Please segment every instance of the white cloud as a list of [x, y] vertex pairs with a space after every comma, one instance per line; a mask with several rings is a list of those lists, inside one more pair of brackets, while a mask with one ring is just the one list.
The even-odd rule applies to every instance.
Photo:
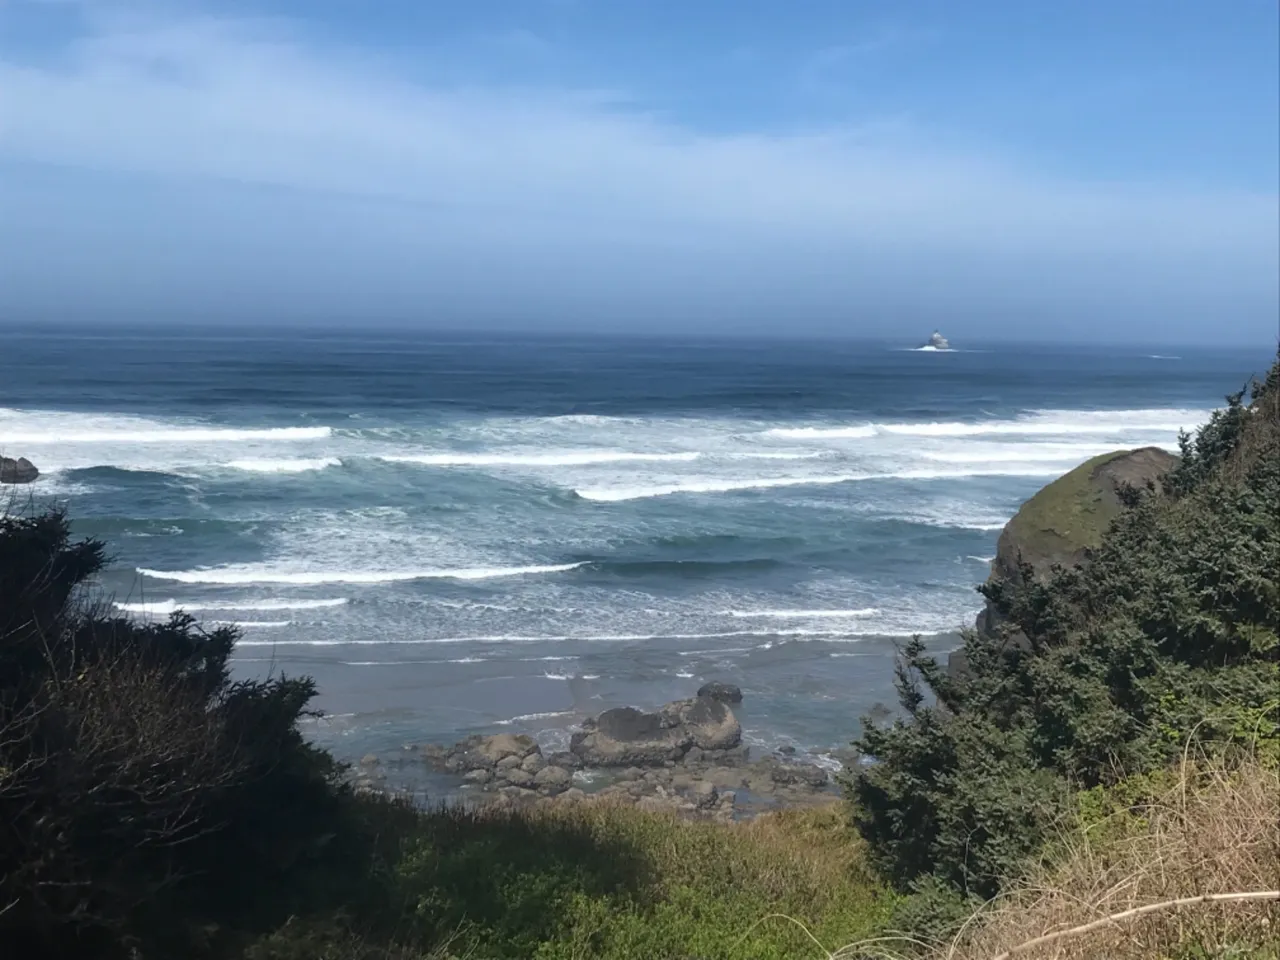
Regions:
[[203, 178], [439, 206], [459, 222], [470, 218], [559, 238], [587, 232], [698, 242], [711, 263], [750, 247], [828, 249], [842, 245], [862, 258], [919, 258], [922, 276], [935, 269], [926, 262], [945, 258], [1043, 272], [1061, 282], [1083, 269], [1134, 294], [1174, 274], [1189, 283], [1272, 283], [1277, 263], [1277, 196], [1195, 191], [1165, 184], [1101, 184], [1040, 177], [996, 156], [942, 149], [919, 134], [872, 126], [783, 133], [707, 134], [591, 91], [435, 88], [414, 83], [406, 72], [360, 51], [314, 47], [284, 22], [191, 19], [158, 23], [103, 21], [43, 65], [21, 64], [0, 49], [0, 158], [166, 177]]

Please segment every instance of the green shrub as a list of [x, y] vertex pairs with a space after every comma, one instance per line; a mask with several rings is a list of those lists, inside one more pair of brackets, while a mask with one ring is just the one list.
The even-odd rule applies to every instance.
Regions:
[[1083, 567], [1055, 570], [1047, 580], [1037, 580], [1025, 565], [1016, 578], [980, 588], [1004, 623], [995, 634], [965, 633], [966, 675], [952, 677], [914, 640], [900, 651], [897, 680], [903, 716], [888, 727], [866, 720], [857, 748], [878, 761], [847, 780], [854, 824], [868, 842], [870, 858], [898, 888], [908, 890], [933, 877], [964, 896], [991, 897], [1042, 849], [1054, 826], [1075, 812], [1071, 794], [1160, 770], [1176, 759], [1189, 737], [1206, 744], [1250, 743], [1263, 758], [1280, 755], [1275, 692], [1280, 689], [1280, 373], [1279, 362], [1246, 402], [1240, 393], [1193, 437], [1182, 437], [1182, 459], [1164, 485], [1167, 496], [1152, 489], [1123, 491], [1125, 508]]

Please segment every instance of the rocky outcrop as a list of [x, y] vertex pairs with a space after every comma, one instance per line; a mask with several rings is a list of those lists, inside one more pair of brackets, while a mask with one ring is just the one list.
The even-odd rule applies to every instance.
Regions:
[[706, 697], [729, 704], [741, 703], [743, 697], [741, 689], [735, 685], [714, 681], [703, 685], [697, 692], [697, 697]]
[[545, 803], [616, 802], [690, 818], [737, 819], [779, 806], [821, 804], [834, 799], [832, 778], [825, 769], [797, 755], [794, 748], [780, 748], [776, 755], [754, 760], [741, 740], [741, 726], [725, 700], [741, 701], [741, 691], [731, 685], [707, 684], [695, 698], [671, 702], [653, 713], [626, 707], [606, 711], [583, 722], [581, 731], [573, 735], [571, 751], [545, 754], [532, 738], [518, 735], [472, 736], [450, 747], [407, 747], [404, 756], [460, 778], [467, 801], [514, 809]]
[[648, 766], [681, 759], [692, 749], [714, 754], [737, 748], [741, 741], [741, 727], [727, 703], [709, 696], [700, 696], [692, 699], [672, 702], [652, 714], [629, 707], [614, 708], [584, 722], [582, 730], [572, 737], [570, 749], [586, 766], [601, 767]]
[[[1056, 566], [1068, 567], [1087, 562], [1090, 552], [1099, 546], [1107, 529], [1123, 509], [1119, 491], [1125, 484], [1140, 488], [1152, 483], [1158, 488], [1162, 478], [1177, 464], [1179, 458], [1159, 448], [1150, 447], [1101, 455], [1088, 461], [1043, 488], [1021, 507], [1001, 532], [988, 583], [1012, 579], [1018, 575], [1020, 564], [1028, 564], [1036, 577], [1043, 578]], [[975, 629], [993, 635], [1001, 630], [1001, 617], [989, 603], [978, 616]], [[963, 650], [953, 652], [948, 665], [954, 676], [965, 670]], [[1009, 637], [1011, 644], [1021, 642], [1016, 634]]]
[[39, 476], [39, 470], [27, 458], [16, 458], [0, 457], [0, 483], [7, 484], [24, 484], [34, 482]]

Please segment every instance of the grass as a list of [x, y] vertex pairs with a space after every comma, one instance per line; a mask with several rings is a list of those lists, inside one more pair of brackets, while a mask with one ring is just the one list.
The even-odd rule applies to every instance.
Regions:
[[935, 960], [989, 960], [1001, 956], [1056, 960], [1280, 960], [1280, 898], [1259, 898], [1215, 903], [1213, 898], [1234, 894], [1265, 894], [1280, 890], [1280, 774], [1275, 765], [1253, 757], [1237, 762], [1189, 756], [1171, 776], [1149, 778], [1146, 798], [1130, 784], [1111, 796], [1087, 795], [1079, 821], [1055, 843], [1055, 853], [1008, 894], [973, 916], [958, 939], [934, 951]]
[[519, 958], [558, 960], [814, 960], [830, 956], [828, 947], [870, 936], [886, 923], [894, 899], [869, 873], [841, 805], [768, 814], [748, 823], [692, 822], [615, 803], [592, 802], [521, 811], [441, 810], [423, 814], [405, 831], [404, 811], [390, 811], [394, 833], [407, 837], [388, 873], [389, 895], [382, 924], [355, 930], [326, 920], [317, 925], [298, 921], [254, 946], [249, 960], [374, 960], [441, 960]]
[[1026, 560], [1038, 565], [1054, 562], [1067, 563], [1080, 549], [1098, 547], [1107, 528], [1120, 512], [1120, 503], [1104, 495], [1093, 474], [1100, 467], [1130, 451], [1117, 451], [1092, 458], [1045, 487], [1023, 505], [1008, 527], [1009, 536], [1019, 545]]

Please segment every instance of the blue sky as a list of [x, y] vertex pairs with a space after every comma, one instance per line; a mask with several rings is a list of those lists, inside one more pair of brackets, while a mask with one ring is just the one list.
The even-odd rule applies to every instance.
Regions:
[[965, 0], [869, 2], [826, 0], [516, 0], [458, 3], [393, 0], [95, 2], [0, 0], [0, 320], [395, 322], [456, 328], [745, 331], [913, 337], [936, 325], [957, 336], [1264, 343], [1276, 340], [1280, 303], [1280, 6], [1272, 0]]

